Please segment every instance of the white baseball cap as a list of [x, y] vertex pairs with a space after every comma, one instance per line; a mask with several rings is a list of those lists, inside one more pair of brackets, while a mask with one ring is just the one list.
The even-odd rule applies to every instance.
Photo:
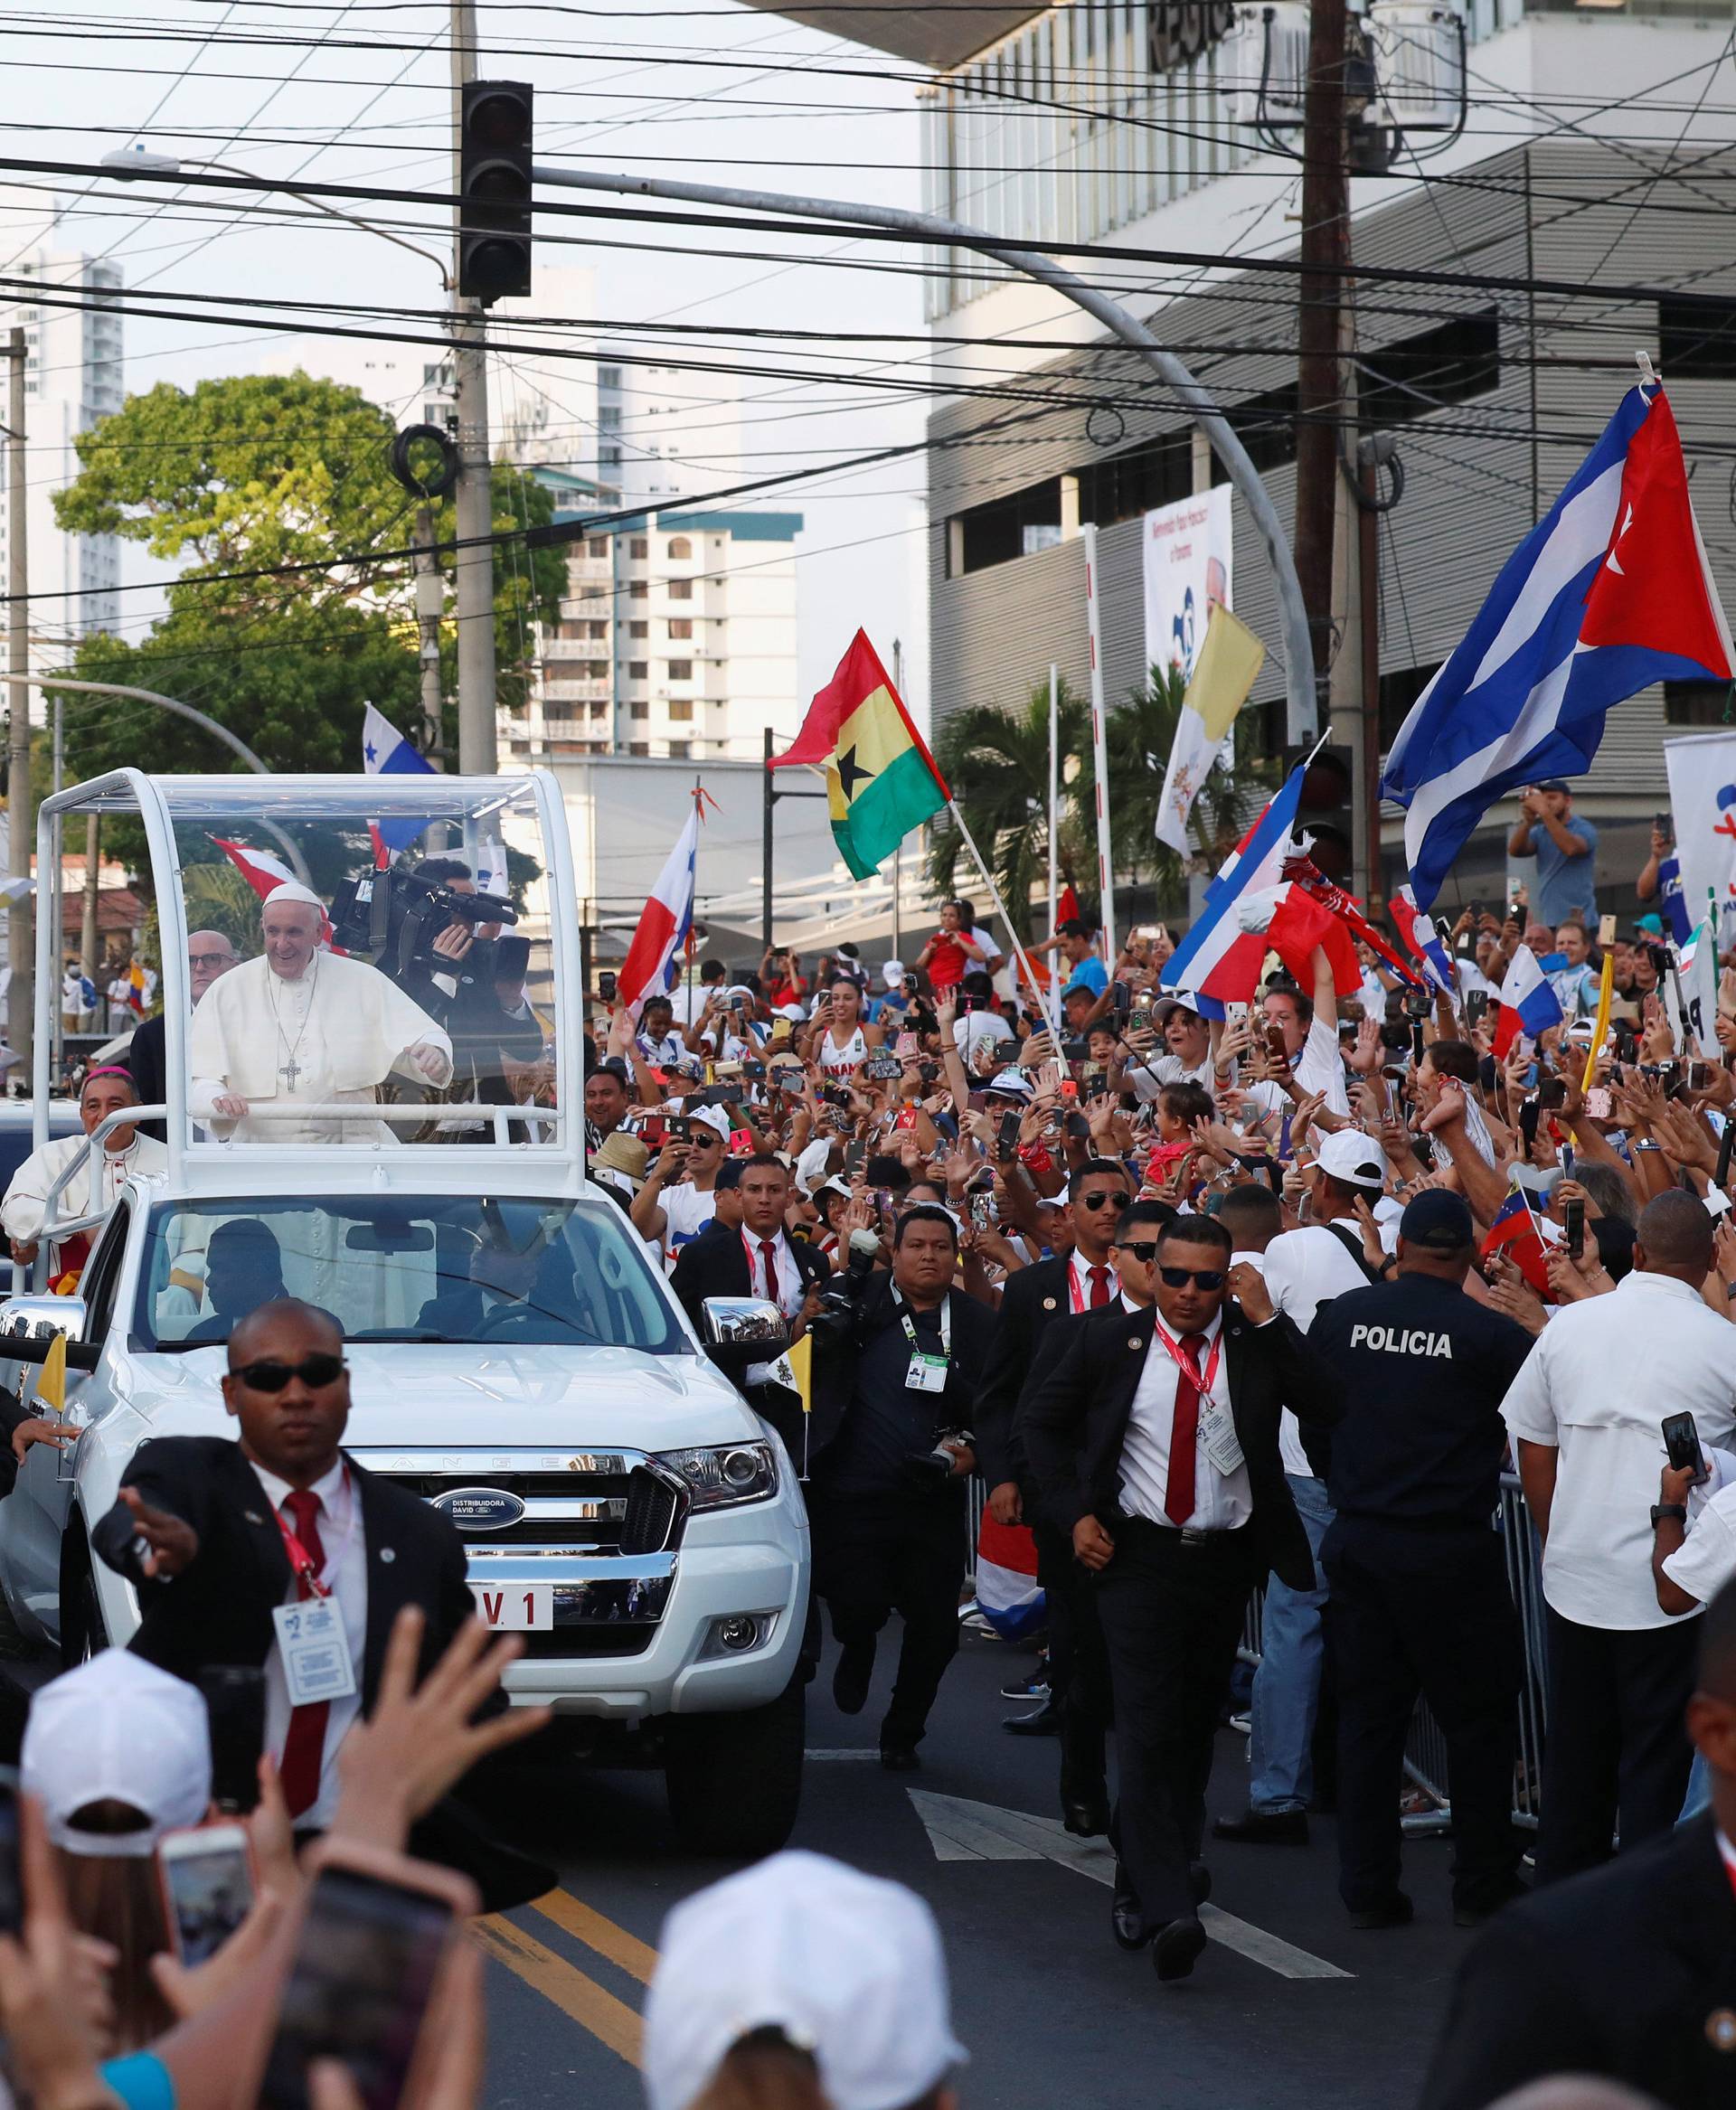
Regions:
[[[201, 1691], [122, 1648], [110, 1648], [38, 1690], [31, 1703], [22, 1747], [21, 1787], [42, 1800], [52, 1843], [77, 1856], [138, 1858], [149, 1856], [165, 1832], [201, 1823], [211, 1801], [211, 1750], [207, 1706]], [[136, 1830], [118, 1833], [88, 1830], [71, 1822], [86, 1806], [109, 1799], [137, 1807], [146, 1822]]]
[[1028, 1077], [1015, 1068], [1007, 1068], [1001, 1070], [991, 1078], [984, 1088], [988, 1093], [1029, 1099], [1033, 1096], [1033, 1087]]
[[731, 1132], [730, 1117], [723, 1108], [712, 1105], [693, 1108], [687, 1116], [691, 1122], [702, 1124], [713, 1130], [728, 1144]]
[[1356, 1128], [1342, 1128], [1326, 1135], [1318, 1148], [1316, 1163], [1323, 1173], [1347, 1184], [1378, 1192], [1382, 1186], [1386, 1172], [1386, 1161], [1379, 1145]]
[[910, 1890], [812, 1852], [785, 1851], [704, 1889], [675, 1908], [666, 1920], [646, 2010], [644, 2073], [650, 2110], [685, 2110], [711, 2084], [725, 2055], [741, 2038], [770, 2026], [813, 2057], [830, 2110], [898, 2110], [927, 2095], [968, 2056], [951, 2035], [946, 1963], [932, 1913]]
[[830, 1168], [831, 1143], [829, 1138], [820, 1137], [808, 1143], [797, 1159], [794, 1170], [797, 1184], [811, 1195], [826, 1180]]
[[901, 961], [892, 957], [882, 964], [882, 973], [884, 983], [889, 991], [896, 991], [901, 987], [906, 971]]

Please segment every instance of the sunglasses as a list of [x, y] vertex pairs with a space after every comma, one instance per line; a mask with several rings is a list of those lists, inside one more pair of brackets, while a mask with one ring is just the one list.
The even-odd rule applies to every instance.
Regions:
[[1224, 1271], [1209, 1269], [1193, 1270], [1172, 1267], [1165, 1267], [1157, 1270], [1164, 1286], [1179, 1290], [1192, 1284], [1207, 1292], [1220, 1290], [1223, 1286], [1227, 1277]]
[[1074, 1205], [1093, 1211], [1105, 1207], [1118, 1204], [1125, 1206], [1127, 1197], [1126, 1190], [1118, 1189], [1113, 1191], [1104, 1191], [1080, 1195]]
[[323, 1353], [309, 1355], [297, 1366], [273, 1360], [263, 1360], [233, 1369], [229, 1374], [250, 1389], [269, 1394], [280, 1393], [297, 1377], [310, 1389], [320, 1389], [334, 1383], [347, 1367], [342, 1355]]

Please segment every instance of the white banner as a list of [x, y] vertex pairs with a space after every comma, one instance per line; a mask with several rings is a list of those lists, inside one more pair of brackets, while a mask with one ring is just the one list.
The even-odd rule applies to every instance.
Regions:
[[1232, 542], [1231, 487], [1228, 483], [1145, 515], [1143, 574], [1146, 664], [1162, 667], [1179, 666], [1184, 680], [1191, 677], [1205, 637], [1210, 608], [1217, 602], [1232, 608]]
[[1716, 897], [1721, 912], [1729, 901], [1731, 878], [1736, 870], [1736, 727], [1729, 730], [1667, 739], [1663, 743], [1685, 903], [1690, 922], [1696, 925], [1707, 915], [1709, 891]]

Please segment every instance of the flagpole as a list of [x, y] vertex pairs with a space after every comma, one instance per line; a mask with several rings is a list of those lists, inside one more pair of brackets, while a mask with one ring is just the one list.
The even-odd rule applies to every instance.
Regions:
[[995, 910], [1006, 924], [1019, 968], [1040, 1009], [1046, 1013], [1036, 979], [1014, 923], [1007, 909], [993, 875], [975, 843], [956, 799], [948, 796], [947, 804], [961, 838], [991, 897]]
[[1086, 574], [1086, 588], [1099, 874], [1099, 918], [1103, 942], [1106, 967], [1112, 970], [1116, 959], [1112, 865], [1109, 803], [1106, 714], [1101, 659], [1099, 609], [1098, 591], [1098, 546], [1096, 524], [1088, 523], [1080, 529]]
[[696, 773], [693, 793], [695, 820], [693, 904], [687, 944], [687, 1023], [690, 1030], [697, 1024], [693, 1005], [698, 949], [696, 927], [698, 920], [697, 845], [703, 827], [703, 778]]
[[[1058, 801], [1059, 777], [1058, 737], [1058, 666], [1052, 662], [1050, 667], [1049, 693], [1048, 866], [1049, 936], [1052, 939], [1055, 934], [1058, 905]], [[1052, 975], [1047, 1009], [1053, 1027], [1059, 1031], [1060, 1022], [1058, 977]]]

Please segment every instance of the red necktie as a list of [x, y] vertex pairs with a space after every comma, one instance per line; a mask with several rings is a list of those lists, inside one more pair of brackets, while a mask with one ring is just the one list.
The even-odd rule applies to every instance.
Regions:
[[766, 1295], [774, 1303], [780, 1302], [775, 1244], [771, 1239], [763, 1239], [759, 1243], [765, 1268]]
[[1099, 1264], [1088, 1269], [1090, 1286], [1090, 1305], [1094, 1308], [1105, 1305], [1109, 1302], [1109, 1270], [1107, 1267]]
[[1183, 1527], [1196, 1507], [1195, 1470], [1199, 1414], [1203, 1380], [1198, 1358], [1207, 1337], [1195, 1332], [1182, 1336], [1179, 1345], [1187, 1368], [1177, 1368], [1175, 1398], [1169, 1455], [1169, 1467], [1165, 1505], [1165, 1513], [1175, 1525]]
[[[292, 1709], [279, 1771], [281, 1785], [289, 1815], [294, 1820], [311, 1807], [318, 1797], [330, 1702], [321, 1701]], [[317, 1524], [321, 1498], [310, 1489], [288, 1493], [284, 1505], [291, 1513], [292, 1530], [317, 1571], [324, 1568], [325, 1556]], [[297, 1578], [297, 1599], [304, 1602], [314, 1595], [310, 1578], [305, 1574]]]

